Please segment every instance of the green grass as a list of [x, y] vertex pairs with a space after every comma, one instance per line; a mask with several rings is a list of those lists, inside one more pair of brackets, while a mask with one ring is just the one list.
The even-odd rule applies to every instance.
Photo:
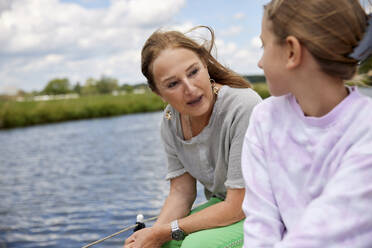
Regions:
[[46, 123], [59, 122], [68, 120], [72, 120], [93, 118], [119, 115], [142, 112], [149, 112], [161, 110], [165, 107], [165, 103], [156, 95], [152, 93], [144, 94], [130, 94], [118, 96], [106, 95], [87, 96], [76, 99], [57, 100], [47, 101], [38, 101], [18, 102], [12, 101], [0, 102], [0, 128], [6, 128], [19, 127]]
[[254, 83], [252, 84], [253, 88], [261, 97], [262, 98], [264, 99], [270, 96], [270, 95], [267, 84], [263, 82], [261, 83]]

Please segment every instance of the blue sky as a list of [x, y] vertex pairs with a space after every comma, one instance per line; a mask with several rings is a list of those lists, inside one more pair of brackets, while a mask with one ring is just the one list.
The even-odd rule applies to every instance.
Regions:
[[142, 0], [0, 0], [0, 30], [2, 34], [0, 38], [0, 94], [6, 92], [13, 93], [19, 88], [27, 91], [36, 90], [41, 90], [49, 80], [58, 77], [67, 77], [73, 85], [77, 82], [84, 84], [89, 77], [98, 78], [104, 75], [117, 78], [120, 84], [125, 83], [135, 84], [146, 81], [140, 72], [140, 50], [147, 37], [158, 28], [174, 29], [185, 31], [196, 25], [209, 25], [216, 31], [217, 59], [232, 69], [242, 74], [262, 74], [261, 70], [256, 66], [261, 53], [258, 36], [260, 32], [260, 26], [262, 15], [262, 5], [268, 1], [262, 0], [234, 0], [230, 1], [216, 0], [164, 0], [160, 1]]

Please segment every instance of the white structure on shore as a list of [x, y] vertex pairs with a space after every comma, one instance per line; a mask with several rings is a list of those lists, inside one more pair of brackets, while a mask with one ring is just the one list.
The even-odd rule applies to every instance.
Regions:
[[79, 98], [79, 94], [73, 93], [69, 94], [51, 95], [47, 95], [35, 96], [26, 98], [22, 97], [17, 97], [17, 101], [21, 102], [26, 101], [45, 101], [56, 100], [73, 99]]

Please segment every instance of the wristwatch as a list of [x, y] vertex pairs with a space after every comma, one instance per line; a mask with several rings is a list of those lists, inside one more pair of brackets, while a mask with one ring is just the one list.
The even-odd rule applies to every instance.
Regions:
[[171, 235], [172, 239], [177, 241], [184, 240], [184, 239], [187, 235], [183, 230], [179, 228], [178, 221], [179, 220], [175, 220], [171, 222], [171, 227], [172, 231]]

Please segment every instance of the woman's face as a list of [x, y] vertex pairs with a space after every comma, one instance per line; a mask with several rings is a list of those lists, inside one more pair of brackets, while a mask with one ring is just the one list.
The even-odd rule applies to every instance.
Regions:
[[176, 110], [182, 114], [191, 116], [192, 117], [204, 117], [208, 118], [214, 103], [214, 100], [209, 79], [208, 70], [197, 54], [190, 50], [182, 48], [176, 48], [172, 49], [164, 49], [154, 61], [152, 65], [153, 75], [157, 89], [157, 93], [167, 102], [173, 106]]

